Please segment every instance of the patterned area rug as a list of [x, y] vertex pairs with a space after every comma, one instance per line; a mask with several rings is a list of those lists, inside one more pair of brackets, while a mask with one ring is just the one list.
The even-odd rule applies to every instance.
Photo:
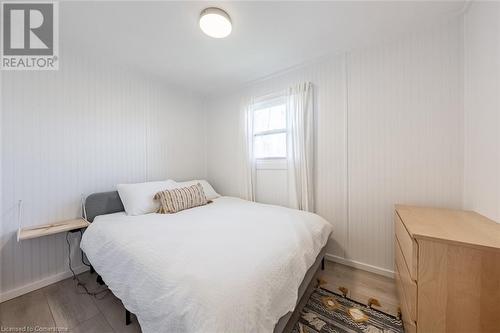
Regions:
[[[312, 294], [302, 311], [300, 318], [293, 328], [292, 333], [311, 333], [315, 332], [326, 333], [351, 333], [355, 332], [370, 333], [404, 333], [402, 321], [392, 316], [331, 292], [324, 289], [317, 288]], [[351, 312], [354, 318], [348, 313]], [[353, 308], [358, 310], [349, 310]]]

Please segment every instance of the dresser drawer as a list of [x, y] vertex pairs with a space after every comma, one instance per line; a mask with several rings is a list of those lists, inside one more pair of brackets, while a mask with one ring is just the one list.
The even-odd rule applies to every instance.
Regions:
[[416, 241], [411, 237], [403, 223], [400, 218], [396, 211], [395, 214], [395, 231], [396, 237], [399, 243], [405, 264], [408, 270], [410, 276], [412, 280], [417, 281], [417, 261], [418, 249]]
[[405, 300], [408, 311], [410, 317], [412, 321], [417, 321], [417, 284], [411, 278], [405, 263], [400, 245], [397, 239], [395, 241], [395, 262], [400, 286], [398, 287], [403, 295], [400, 296], [400, 300]]
[[404, 323], [405, 333], [416, 333], [417, 330], [415, 321], [413, 321], [410, 314], [410, 310], [408, 308], [407, 302], [405, 298], [405, 294], [403, 290], [403, 284], [401, 279], [401, 275], [396, 266], [395, 271], [395, 277], [397, 289], [400, 301], [400, 306], [402, 317], [403, 325]]

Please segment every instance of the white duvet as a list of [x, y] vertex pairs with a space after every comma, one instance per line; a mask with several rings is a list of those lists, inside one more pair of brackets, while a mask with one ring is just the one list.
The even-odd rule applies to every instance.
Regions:
[[297, 300], [297, 290], [308, 269], [313, 263], [331, 233], [331, 225], [318, 215], [276, 206], [259, 204], [231, 197], [222, 197], [207, 205], [179, 212], [175, 214], [150, 214], [139, 216], [127, 216], [123, 213], [98, 216], [83, 235], [81, 247], [93, 265], [116, 296], [121, 299], [127, 309], [137, 316], [143, 332], [147, 333], [168, 332], [228, 332], [232, 333], [255, 332], [272, 332], [280, 317], [293, 310]]

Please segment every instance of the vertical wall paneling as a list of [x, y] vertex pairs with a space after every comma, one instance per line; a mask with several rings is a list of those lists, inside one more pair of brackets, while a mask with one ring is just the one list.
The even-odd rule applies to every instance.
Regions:
[[465, 118], [465, 160], [464, 183], [464, 207], [476, 211], [500, 223], [500, 2], [473, 2], [465, 16], [464, 28], [465, 44], [464, 50], [465, 58], [464, 62], [465, 72], [464, 102]]
[[[205, 126], [201, 100], [195, 95], [122, 69], [110, 68], [82, 57], [62, 53], [60, 71], [36, 72], [2, 72], [1, 85], [2, 198], [0, 253], [1, 266], [0, 289], [2, 299], [12, 297], [29, 288], [39, 287], [45, 283], [67, 275], [67, 247], [64, 233], [21, 242], [16, 242], [16, 206], [19, 199], [24, 201], [23, 220], [24, 227], [77, 217], [80, 213], [80, 197], [95, 192], [113, 190], [117, 183], [136, 182], [170, 178], [181, 179], [204, 177], [206, 172], [205, 139]], [[80, 265], [79, 253], [75, 251], [74, 266]], [[73, 247], [78, 249], [78, 237], [72, 236]]]
[[461, 22], [457, 21], [429, 33], [415, 34], [397, 42], [352, 52], [349, 57], [348, 97], [349, 109], [348, 139], [349, 165], [349, 245], [346, 257], [357, 262], [363, 262], [378, 267], [392, 269], [393, 259], [393, 224], [392, 219], [394, 203], [399, 203], [451, 207], [461, 207], [463, 160], [463, 118], [461, 94], [462, 85], [461, 40]]
[[349, 247], [349, 223], [350, 219], [349, 212], [349, 199], [350, 195], [349, 193], [350, 189], [349, 180], [349, 135], [349, 72], [348, 64], [349, 54], [347, 51], [344, 55], [344, 78], [345, 82], [344, 109], [345, 110], [344, 117], [344, 144], [345, 180], [345, 202], [344, 206], [345, 210], [345, 217], [344, 246], [341, 250], [341, 255], [335, 256], [338, 258], [347, 258], [347, 250]]

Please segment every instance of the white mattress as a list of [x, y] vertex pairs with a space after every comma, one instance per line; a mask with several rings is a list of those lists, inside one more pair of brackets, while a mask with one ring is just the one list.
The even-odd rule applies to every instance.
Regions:
[[143, 332], [147, 333], [166, 332], [271, 332], [281, 316], [294, 309], [297, 299], [297, 290], [305, 274], [327, 241], [332, 228], [327, 221], [315, 214], [275, 206], [259, 204], [231, 197], [221, 197], [208, 205], [172, 214], [150, 214], [139, 216], [127, 216], [123, 213], [98, 216], [83, 235], [81, 247], [95, 268], [115, 295], [122, 300], [126, 308], [137, 316]]

